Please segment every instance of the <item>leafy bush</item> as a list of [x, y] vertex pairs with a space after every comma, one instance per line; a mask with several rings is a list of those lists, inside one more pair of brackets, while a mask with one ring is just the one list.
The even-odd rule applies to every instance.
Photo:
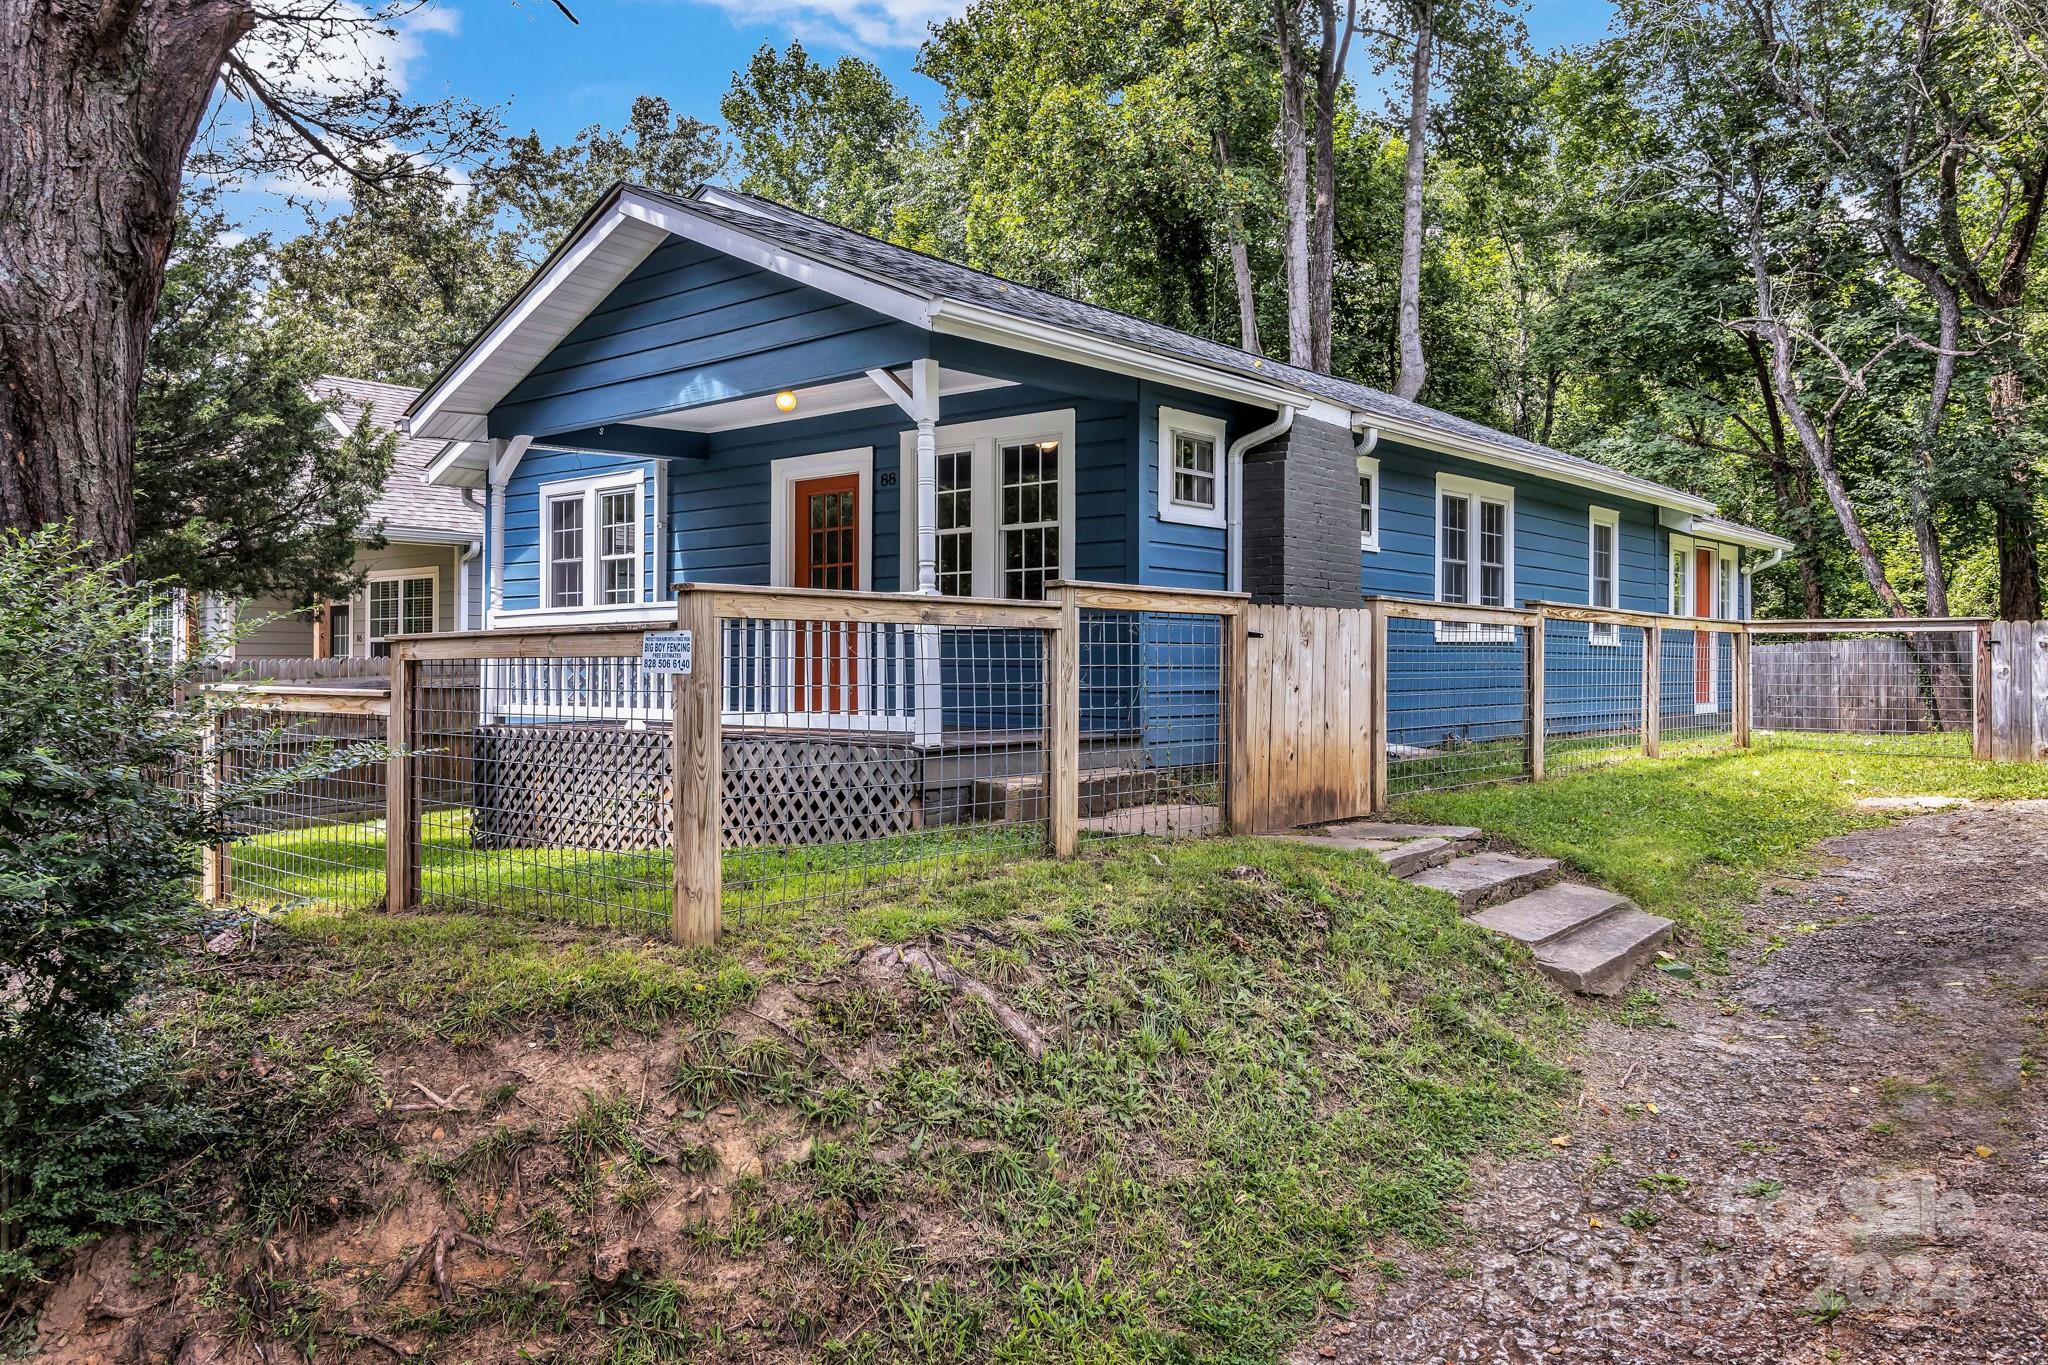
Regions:
[[207, 1126], [164, 1085], [164, 1069], [128, 1023], [129, 1008], [178, 943], [196, 927], [196, 850], [221, 832], [227, 811], [280, 784], [363, 759], [360, 751], [327, 754], [256, 783], [203, 792], [192, 778], [213, 710], [188, 664], [150, 643], [151, 599], [112, 567], [94, 565], [61, 527], [0, 537], [0, 1283], [30, 1271], [40, 1259], [97, 1226], [129, 1221], [140, 1212], [135, 1191]]

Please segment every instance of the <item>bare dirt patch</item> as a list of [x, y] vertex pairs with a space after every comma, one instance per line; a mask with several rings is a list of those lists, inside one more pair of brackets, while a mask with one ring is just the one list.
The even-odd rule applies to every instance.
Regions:
[[1754, 937], [1726, 978], [1645, 981], [1651, 993], [1604, 1011], [1585, 1036], [1582, 1092], [1560, 1121], [1550, 1154], [1479, 1169], [1464, 1208], [1465, 1235], [1442, 1251], [1388, 1247], [1392, 1276], [1357, 1280], [1357, 1309], [1325, 1323], [1295, 1354], [1311, 1361], [2048, 1361], [2048, 1113], [2040, 1078], [2048, 1017], [2048, 801], [1955, 809], [1836, 839], [1823, 846], [1831, 865], [1812, 880], [1779, 884], [1747, 912]]

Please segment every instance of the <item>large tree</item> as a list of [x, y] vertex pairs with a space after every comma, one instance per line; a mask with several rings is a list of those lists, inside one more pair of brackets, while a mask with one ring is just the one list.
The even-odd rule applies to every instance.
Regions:
[[261, 286], [270, 269], [268, 242], [260, 237], [236, 240], [218, 213], [203, 207], [182, 219], [151, 335], [139, 410], [136, 464], [137, 570], [142, 579], [243, 598], [273, 593], [296, 599], [339, 594], [351, 585], [353, 556], [390, 467], [395, 435], [375, 429], [366, 414], [343, 433], [312, 386], [321, 374], [317, 353], [260, 312]]
[[0, 27], [10, 50], [0, 65], [0, 249], [0, 525], [26, 529], [68, 519], [100, 556], [125, 557], [135, 546], [133, 471], [137, 408], [149, 335], [177, 222], [181, 177], [218, 85], [233, 107], [215, 111], [217, 138], [204, 151], [207, 172], [324, 170], [358, 179], [411, 173], [413, 160], [389, 157], [375, 170], [361, 164], [373, 149], [429, 147], [436, 154], [473, 154], [495, 131], [490, 119], [461, 102], [414, 103], [404, 99], [388, 66], [366, 63], [352, 76], [337, 76], [336, 45], [376, 43], [382, 30], [419, 6], [416, 0], [290, 0], [260, 9], [252, 0], [0, 0]]

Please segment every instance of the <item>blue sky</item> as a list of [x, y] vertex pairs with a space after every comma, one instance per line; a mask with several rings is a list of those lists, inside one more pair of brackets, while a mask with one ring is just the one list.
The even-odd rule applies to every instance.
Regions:
[[[913, 71], [917, 44], [931, 22], [965, 8], [965, 0], [566, 0], [581, 22], [572, 26], [549, 0], [434, 0], [405, 22], [404, 33], [381, 55], [414, 98], [456, 94], [500, 108], [509, 131], [536, 130], [546, 142], [561, 142], [592, 123], [621, 124], [634, 96], [660, 94], [680, 111], [713, 122], [732, 75], [761, 46], [801, 38], [816, 57], [826, 62], [853, 51], [875, 62], [903, 89], [930, 109], [938, 89]], [[1604, 32], [1612, 11], [1606, 0], [1575, 3], [1534, 0], [1527, 15], [1532, 38], [1542, 48], [1591, 40]], [[278, 209], [276, 197], [254, 190], [235, 194], [230, 209], [252, 224], [289, 233], [297, 215]]]

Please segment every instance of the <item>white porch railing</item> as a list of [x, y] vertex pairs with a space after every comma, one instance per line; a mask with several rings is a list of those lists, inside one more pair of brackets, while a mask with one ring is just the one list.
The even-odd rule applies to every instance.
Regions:
[[[711, 664], [719, 669], [724, 725], [740, 727], [912, 735], [924, 743], [937, 742], [942, 724], [937, 627], [868, 623], [820, 623], [735, 619], [722, 623], [721, 648]], [[591, 720], [627, 723], [667, 723], [672, 707], [670, 678], [643, 673], [638, 658], [527, 658], [482, 661], [485, 718], [540, 722]]]

